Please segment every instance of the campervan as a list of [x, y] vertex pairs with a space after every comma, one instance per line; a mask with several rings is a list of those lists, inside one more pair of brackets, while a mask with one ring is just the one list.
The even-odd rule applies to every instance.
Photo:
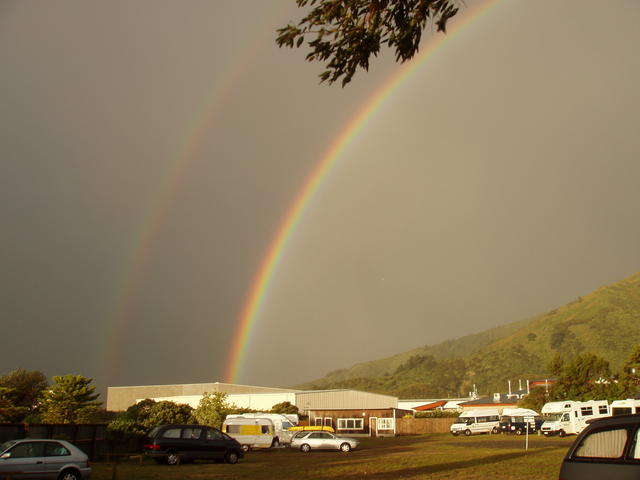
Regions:
[[610, 404], [611, 415], [613, 416], [629, 414], [640, 414], [640, 399], [627, 399], [623, 400], [615, 400]]
[[471, 410], [463, 412], [451, 426], [449, 431], [455, 436], [462, 434], [469, 436], [476, 433], [498, 433], [499, 429], [499, 415], [497, 409], [492, 408], [490, 409], [485, 409]]
[[541, 430], [543, 434], [548, 436], [557, 434], [561, 436], [572, 434], [578, 434], [586, 427], [588, 419], [589, 420], [610, 416], [609, 406], [607, 400], [591, 400], [583, 402], [567, 400], [569, 401], [563, 401], [549, 402], [543, 406], [541, 412], [545, 421], [542, 425]]
[[269, 420], [273, 427], [273, 434], [272, 445], [277, 446], [290, 443], [293, 432], [289, 432], [289, 428], [298, 424], [299, 418], [297, 414], [286, 414], [264, 413], [255, 413], [231, 414], [227, 416], [225, 421], [235, 419], [246, 420], [249, 425], [251, 420], [262, 419]]
[[539, 413], [535, 412], [534, 410], [522, 408], [504, 408], [500, 417], [500, 431], [503, 433], [515, 433], [517, 436], [527, 432], [533, 433], [539, 430], [543, 422], [542, 418]]

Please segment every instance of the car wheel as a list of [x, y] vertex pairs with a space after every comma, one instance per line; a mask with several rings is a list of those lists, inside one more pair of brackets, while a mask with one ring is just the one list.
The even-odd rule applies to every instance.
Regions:
[[280, 446], [279, 437], [278, 439], [277, 437], [273, 439], [272, 444], [271, 446], [275, 448], [279, 447]]
[[180, 463], [180, 458], [177, 452], [171, 452], [167, 454], [166, 459], [166, 463], [169, 465], [176, 465]]
[[466, 429], [464, 432], [465, 436], [470, 436], [472, 432], [471, 433], [470, 429]]
[[451, 432], [453, 436], [457, 436], [460, 434], [457, 432]]
[[559, 430], [558, 434], [560, 437], [564, 437], [566, 436], [566, 432], [565, 431], [561, 429], [562, 430]]
[[250, 449], [249, 445], [245, 444], [244, 443], [241, 447], [244, 452], [248, 452]]
[[499, 432], [499, 431], [498, 427], [493, 427], [492, 432], [494, 434], [498, 434]]
[[309, 452], [310, 452], [311, 448], [308, 444], [302, 444], [300, 448], [301, 451], [306, 453]]
[[351, 448], [350, 444], [348, 443], [344, 443], [340, 445], [340, 450], [343, 452], [350, 452]]
[[237, 453], [233, 452], [227, 452], [226, 456], [225, 457], [225, 462], [229, 464], [234, 464], [238, 463], [239, 457]]
[[518, 435], [519, 436], [523, 434], [523, 431], [519, 429], [518, 428], [515, 432], [517, 436]]
[[58, 478], [58, 480], [80, 480], [80, 476], [79, 476], [78, 472], [71, 470], [67, 470], [62, 472]]

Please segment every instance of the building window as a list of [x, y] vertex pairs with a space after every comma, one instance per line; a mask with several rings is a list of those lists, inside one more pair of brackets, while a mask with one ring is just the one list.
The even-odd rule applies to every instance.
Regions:
[[338, 430], [364, 430], [364, 422], [362, 418], [337, 418], [337, 426]]
[[321, 417], [318, 417], [314, 418], [314, 426], [323, 426], [323, 418]]
[[332, 418], [330, 417], [325, 417], [324, 420], [324, 426], [332, 427]]
[[394, 428], [394, 418], [378, 418], [377, 421], [377, 429], [380, 430], [393, 430]]

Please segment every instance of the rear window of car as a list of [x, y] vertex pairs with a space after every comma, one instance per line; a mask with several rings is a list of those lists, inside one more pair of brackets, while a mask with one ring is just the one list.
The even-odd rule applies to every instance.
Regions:
[[45, 456], [67, 456], [71, 454], [67, 448], [61, 444], [57, 442], [46, 442], [45, 447]]
[[575, 451], [574, 458], [596, 458], [615, 459], [622, 458], [624, 453], [624, 449], [629, 433], [626, 428], [616, 428], [607, 430], [595, 431], [584, 437], [581, 443]]

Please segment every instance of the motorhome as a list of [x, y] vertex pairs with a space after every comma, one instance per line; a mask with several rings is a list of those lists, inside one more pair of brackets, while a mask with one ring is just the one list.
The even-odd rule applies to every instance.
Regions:
[[610, 410], [607, 400], [591, 400], [583, 402], [567, 400], [563, 401], [549, 402], [543, 406], [541, 412], [545, 421], [542, 425], [541, 430], [544, 435], [557, 435], [562, 436], [574, 434], [579, 434], [587, 425], [588, 420], [610, 416]]
[[513, 433], [517, 435], [520, 435], [524, 433], [533, 433], [539, 431], [540, 428], [543, 422], [541, 415], [534, 410], [522, 408], [504, 408], [500, 417], [500, 431], [503, 433]]
[[264, 413], [255, 413], [231, 414], [227, 416], [225, 421], [235, 419], [247, 420], [247, 424], [250, 424], [249, 420], [261, 419], [265, 419], [270, 421], [273, 427], [273, 433], [272, 446], [278, 446], [281, 444], [289, 444], [293, 433], [288, 430], [293, 426], [296, 426], [299, 422], [299, 418], [297, 414], [286, 414]]
[[499, 429], [499, 418], [498, 409], [485, 409], [471, 410], [463, 412], [454, 423], [450, 426], [450, 432], [455, 436], [462, 434], [469, 436], [478, 433], [498, 433]]
[[616, 400], [612, 402], [610, 406], [611, 414], [613, 416], [629, 414], [640, 414], [640, 399], [626, 399], [624, 400]]

